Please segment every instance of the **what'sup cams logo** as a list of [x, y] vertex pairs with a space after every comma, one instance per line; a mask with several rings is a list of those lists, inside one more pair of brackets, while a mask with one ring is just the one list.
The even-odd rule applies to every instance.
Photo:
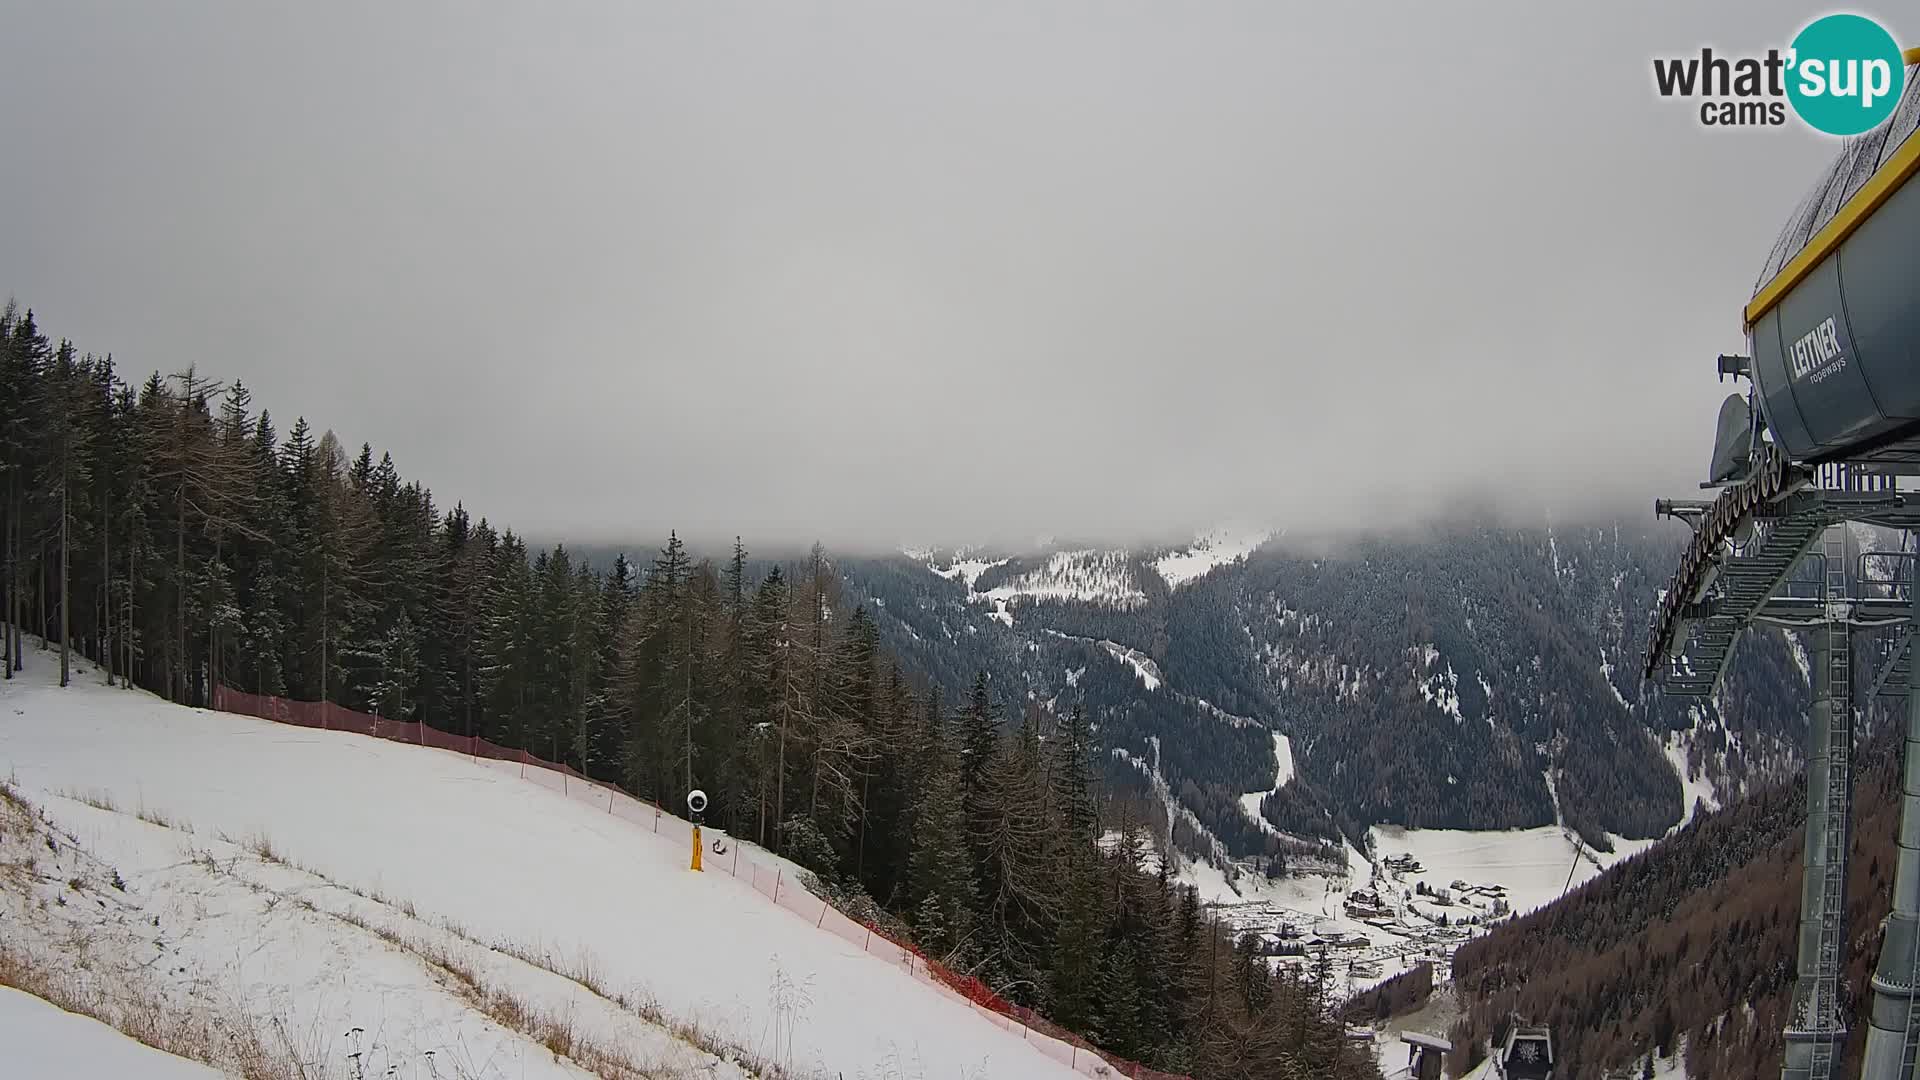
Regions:
[[1722, 56], [1708, 46], [1695, 55], [1653, 59], [1654, 86], [1661, 97], [1698, 101], [1699, 122], [1710, 127], [1780, 126], [1786, 124], [1789, 109], [1810, 127], [1831, 136], [1853, 136], [1873, 129], [1891, 117], [1905, 88], [1906, 73], [1901, 48], [1889, 32], [1873, 20], [1856, 14], [1831, 14], [1811, 22], [1795, 36], [1787, 50], [1769, 49], [1764, 56]]

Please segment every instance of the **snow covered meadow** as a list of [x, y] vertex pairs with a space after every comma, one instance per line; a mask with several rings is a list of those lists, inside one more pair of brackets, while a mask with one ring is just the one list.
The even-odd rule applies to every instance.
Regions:
[[[141, 692], [105, 688], [92, 670], [61, 691], [41, 656], [22, 678], [0, 685], [0, 774], [27, 807], [4, 833], [7, 866], [19, 868], [0, 891], [5, 944], [103, 997], [122, 984], [168, 1007], [217, 1021], [313, 1066], [314, 1076], [560, 1076], [965, 1078], [1085, 1075], [1045, 1052], [1017, 1026], [975, 1011], [954, 994], [773, 903], [743, 875], [689, 872], [684, 823], [659, 828], [609, 812], [606, 789], [556, 791], [519, 776], [518, 766], [337, 732], [317, 731], [173, 705]], [[789, 872], [771, 854], [748, 847], [749, 856], [776, 873]]]

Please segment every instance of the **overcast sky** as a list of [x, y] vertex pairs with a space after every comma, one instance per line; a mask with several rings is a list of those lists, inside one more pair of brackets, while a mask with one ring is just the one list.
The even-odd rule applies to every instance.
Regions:
[[1175, 531], [1219, 521], [1370, 522], [1397, 496], [1423, 501], [1486, 486], [1569, 513], [1604, 503], [1649, 518], [1655, 494], [1687, 494], [1704, 475], [1718, 397], [1712, 357], [1744, 348], [1738, 317], [1776, 230], [1837, 145], [1793, 126], [1717, 133], [1652, 91], [1651, 57], [1782, 45], [1821, 7], [1771, 2], [1285, 4], [1262, 2], [754, 3], [60, 3], [0, 3], [0, 285], [86, 351], [112, 352], [130, 375], [185, 367], [245, 381], [286, 430], [296, 415], [384, 450], [439, 497], [536, 535], [622, 540], [664, 531], [881, 544]]

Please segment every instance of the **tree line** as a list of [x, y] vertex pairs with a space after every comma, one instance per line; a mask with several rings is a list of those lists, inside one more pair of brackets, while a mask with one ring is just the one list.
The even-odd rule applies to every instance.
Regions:
[[[1456, 1071], [1466, 1071], [1513, 1015], [1553, 1026], [1556, 1046], [1572, 1077], [1605, 1076], [1653, 1053], [1668, 1058], [1684, 1050], [1686, 1076], [1711, 1080], [1779, 1073], [1794, 982], [1805, 826], [1805, 776], [1766, 786], [1698, 820], [1652, 849], [1616, 864], [1558, 902], [1499, 926], [1455, 952], [1453, 978], [1469, 1008], [1453, 1030]], [[1885, 729], [1862, 744], [1855, 757], [1854, 828], [1847, 903], [1851, 936], [1842, 988], [1848, 1038], [1840, 1075], [1857, 1074], [1872, 997], [1869, 981], [1879, 955], [1877, 928], [1888, 912], [1897, 857], [1901, 768], [1897, 732]]]
[[0, 310], [0, 594], [6, 678], [23, 669], [29, 632], [56, 650], [63, 687], [87, 657], [108, 681], [204, 707], [217, 686], [343, 706], [523, 749], [672, 806], [694, 786], [709, 792], [711, 823], [783, 853], [817, 873], [824, 891], [897, 927], [931, 955], [1117, 1053], [1197, 1077], [1374, 1076], [1372, 1065], [1344, 1047], [1324, 981], [1279, 971], [1213, 929], [1193, 891], [1149, 870], [1144, 834], [1135, 826], [1104, 845], [1095, 736], [1083, 713], [1027, 707], [1009, 716], [984, 672], [958, 706], [887, 652], [868, 609], [847, 603], [833, 562], [821, 547], [760, 572], [740, 540], [719, 560], [697, 557], [677, 535], [641, 566], [620, 555], [602, 568], [558, 545], [540, 548], [458, 505], [446, 510], [368, 444], [353, 452], [300, 417], [283, 434], [241, 383], [217, 383], [193, 369], [126, 384], [112, 359], [49, 340], [30, 311]]

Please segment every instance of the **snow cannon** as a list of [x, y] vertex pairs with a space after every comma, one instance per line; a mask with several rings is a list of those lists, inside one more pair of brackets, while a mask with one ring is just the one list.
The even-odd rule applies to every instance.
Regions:
[[[1743, 314], [1751, 360], [1741, 372], [1741, 357], [1721, 357], [1721, 374], [1749, 374], [1763, 425], [1787, 460], [1805, 466], [1842, 461], [1909, 473], [1920, 470], [1920, 292], [1913, 284], [1920, 276], [1920, 141], [1920, 71], [1910, 69], [1900, 104], [1888, 121], [1873, 131], [1849, 139], [1782, 228]], [[1723, 410], [1720, 444], [1743, 437], [1738, 423]], [[1714, 473], [1724, 473], [1738, 453], [1720, 454], [1716, 448]], [[1920, 48], [1905, 54], [1908, 65], [1920, 62]], [[1741, 475], [1714, 475], [1713, 483], [1742, 479]]]
[[692, 822], [690, 870], [698, 872], [702, 870], [702, 843], [701, 828], [704, 813], [708, 806], [708, 797], [702, 789], [694, 789], [688, 792], [686, 799]]

